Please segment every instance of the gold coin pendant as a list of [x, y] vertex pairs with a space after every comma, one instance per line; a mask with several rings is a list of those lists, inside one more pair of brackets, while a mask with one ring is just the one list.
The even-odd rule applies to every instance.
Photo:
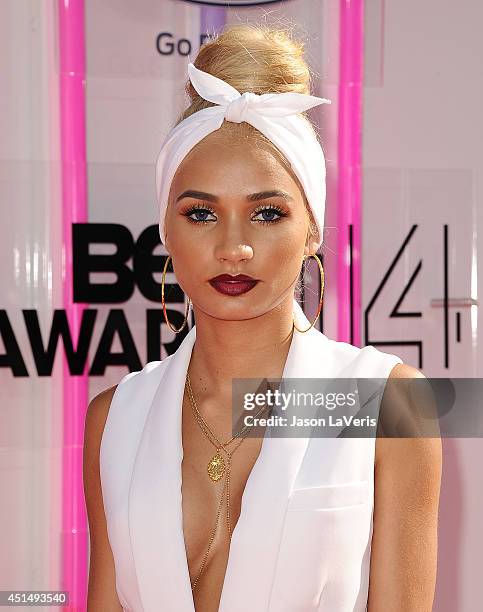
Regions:
[[224, 460], [218, 450], [215, 455], [211, 459], [208, 464], [207, 468], [208, 474], [210, 478], [213, 482], [217, 482], [221, 478], [223, 477], [226, 468]]

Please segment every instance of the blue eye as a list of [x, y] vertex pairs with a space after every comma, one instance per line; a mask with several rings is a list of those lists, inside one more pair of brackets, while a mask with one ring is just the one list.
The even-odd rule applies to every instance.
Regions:
[[[205, 224], [214, 220], [206, 217], [210, 214], [214, 215], [215, 211], [207, 206], [193, 206], [182, 213], [191, 223], [200, 224]], [[281, 220], [281, 218], [285, 217], [289, 214], [276, 205], [269, 205], [255, 211], [255, 216], [262, 215], [266, 217], [258, 220], [259, 223], [266, 224], [273, 224]], [[193, 218], [192, 215], [194, 215], [198, 218]], [[275, 213], [276, 217], [273, 216]]]
[[[282, 210], [282, 209], [275, 205], [270, 205], [258, 210], [255, 215], [263, 214], [267, 214], [272, 218], [259, 220], [262, 224], [272, 224], [279, 221], [288, 214]], [[272, 217], [273, 213], [279, 215], [275, 218]]]
[[[189, 209], [183, 213], [191, 223], [206, 223], [210, 221], [209, 219], [206, 219], [206, 214], [214, 214], [214, 210], [204, 207], [198, 206], [194, 206]], [[191, 214], [201, 215], [201, 218], [195, 219], [190, 216]]]

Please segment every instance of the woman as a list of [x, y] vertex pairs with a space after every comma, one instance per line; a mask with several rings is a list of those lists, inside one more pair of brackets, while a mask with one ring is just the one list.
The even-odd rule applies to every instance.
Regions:
[[267, 425], [262, 436], [249, 436], [232, 426], [232, 379], [361, 377], [420, 378], [422, 374], [393, 355], [328, 339], [308, 321], [293, 295], [303, 262], [321, 246], [325, 197], [323, 152], [303, 111], [327, 100], [310, 96], [310, 76], [300, 44], [281, 31], [244, 25], [230, 28], [200, 49], [195, 65], [189, 65], [191, 103], [163, 144], [156, 170], [160, 215], [160, 233], [179, 283], [193, 307], [196, 323], [174, 354], [125, 377], [118, 386], [104, 391], [92, 401], [87, 412], [85, 442], [85, 486], [91, 541], [88, 610], [128, 610], [197, 612], [296, 611], [350, 612], [431, 611], [434, 591], [441, 451], [438, 439], [399, 439], [336, 437], [275, 437]]

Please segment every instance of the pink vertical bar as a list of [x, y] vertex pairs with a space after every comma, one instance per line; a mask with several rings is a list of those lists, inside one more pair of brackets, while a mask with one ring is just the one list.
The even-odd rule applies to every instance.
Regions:
[[[340, 50], [338, 140], [338, 197], [337, 202], [339, 235], [337, 249], [337, 277], [338, 311], [337, 334], [339, 341], [346, 341], [360, 347], [361, 337], [361, 156], [363, 53], [363, 13], [363, 0], [340, 0]], [[351, 266], [349, 230], [352, 223], [352, 264]]]
[[[85, 304], [74, 304], [72, 276], [73, 264], [72, 223], [87, 221], [86, 176], [85, 74], [84, 0], [58, 0], [59, 33], [61, 162], [62, 176], [63, 301], [73, 337], [77, 339]], [[67, 609], [73, 612], [86, 610], [88, 529], [83, 490], [82, 463], [85, 414], [88, 395], [88, 379], [86, 373], [72, 378], [64, 356], [63, 420], [62, 511], [62, 590], [69, 591], [69, 605]]]

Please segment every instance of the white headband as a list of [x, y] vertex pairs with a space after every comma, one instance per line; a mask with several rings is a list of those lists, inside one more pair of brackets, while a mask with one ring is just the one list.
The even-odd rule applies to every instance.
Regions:
[[190, 62], [187, 67], [191, 83], [200, 96], [216, 105], [196, 112], [182, 121], [170, 131], [164, 141], [156, 163], [156, 190], [160, 211], [159, 229], [161, 240], [164, 244], [165, 217], [170, 187], [177, 169], [190, 150], [207, 135], [220, 128], [224, 120], [240, 123], [244, 121], [252, 125], [262, 133], [285, 155], [302, 186], [319, 231], [319, 247], [323, 239], [323, 235], [326, 189], [325, 181], [326, 171], [324, 154], [319, 142], [307, 122], [297, 114], [323, 103], [332, 103], [327, 99], [294, 92], [258, 94], [246, 92], [242, 95], [232, 86], [215, 76], [200, 70]]

